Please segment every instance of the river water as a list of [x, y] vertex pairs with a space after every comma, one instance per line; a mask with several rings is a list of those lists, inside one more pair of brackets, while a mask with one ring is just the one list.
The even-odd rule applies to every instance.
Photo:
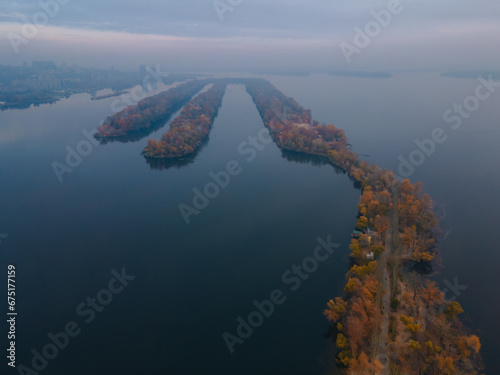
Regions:
[[[227, 374], [309, 374], [338, 373], [331, 365], [331, 346], [324, 336], [328, 325], [322, 314], [327, 300], [341, 293], [348, 264], [350, 233], [355, 223], [359, 192], [345, 175], [320, 161], [283, 153], [273, 143], [265, 142], [266, 129], [243, 85], [229, 85], [208, 141], [194, 157], [174, 165], [149, 165], [141, 155], [146, 139], [96, 145], [87, 143], [82, 130], [92, 131], [111, 111], [115, 97], [91, 102], [89, 94], [78, 94], [52, 105], [0, 112], [0, 233], [9, 234], [0, 244], [1, 267], [15, 263], [17, 285], [16, 362], [31, 368], [34, 351], [51, 353], [48, 334], [62, 332], [69, 322], [74, 334], [40, 373], [105, 374], [194, 373]], [[473, 93], [478, 81], [442, 78], [437, 74], [405, 74], [386, 79], [375, 79], [314, 75], [307, 77], [270, 76], [266, 78], [313, 113], [315, 119], [344, 128], [354, 150], [385, 168], [398, 169], [400, 155], [407, 159], [416, 146], [415, 140], [429, 138], [436, 127], [444, 129], [448, 137], [411, 175], [412, 181], [423, 180], [425, 191], [434, 198], [445, 229], [440, 243], [444, 266], [437, 267], [433, 277], [450, 298], [456, 298], [465, 309], [467, 323], [481, 337], [488, 375], [500, 372], [497, 344], [500, 273], [495, 271], [500, 258], [496, 236], [499, 178], [498, 92], [485, 99], [457, 131], [443, 120], [443, 112]], [[192, 207], [196, 189], [202, 191], [210, 184], [213, 194], [187, 223], [179, 210], [180, 203]], [[78, 149], [87, 154], [58, 180], [52, 163], [66, 164], [67, 148]], [[228, 346], [223, 334], [238, 335], [238, 326], [250, 316], [257, 317], [253, 331], [243, 329], [244, 337]], [[319, 262], [311, 260], [322, 240], [338, 244], [327, 258]], [[229, 164], [238, 170], [216, 192], [211, 176], [227, 169]], [[281, 296], [265, 316], [251, 313], [274, 293]], [[119, 281], [109, 284], [123, 270], [131, 278], [115, 294]], [[300, 283], [289, 276], [295, 266], [304, 266]], [[159, 138], [165, 128], [148, 136]], [[92, 297], [99, 300], [92, 308]]]

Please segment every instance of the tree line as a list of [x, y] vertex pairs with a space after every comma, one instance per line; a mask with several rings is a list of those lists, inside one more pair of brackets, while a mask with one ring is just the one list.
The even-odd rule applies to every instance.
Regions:
[[217, 80], [207, 91], [199, 94], [184, 107], [181, 113], [170, 125], [169, 131], [164, 134], [160, 141], [149, 139], [143, 153], [148, 158], [174, 158], [184, 156], [193, 153], [200, 146], [202, 142], [208, 135], [211, 127], [221, 105], [226, 86], [225, 80]]
[[[391, 366], [389, 373], [429, 375], [477, 374], [481, 367], [479, 353], [481, 345], [477, 335], [469, 335], [457, 316], [464, 311], [458, 302], [447, 300], [436, 284], [426, 279], [419, 273], [405, 269], [423, 269], [437, 256], [436, 239], [439, 234], [439, 223], [433, 212], [432, 198], [424, 193], [420, 182], [413, 184], [407, 179], [402, 181], [396, 178], [394, 172], [360, 160], [357, 154], [350, 150], [344, 131], [331, 124], [324, 126], [312, 120], [310, 111], [303, 108], [292, 98], [287, 97], [266, 80], [248, 79], [244, 82], [265, 124], [269, 129], [277, 145], [283, 149], [328, 157], [331, 163], [344, 170], [362, 191], [358, 207], [358, 216], [353, 237], [350, 245], [352, 265], [347, 274], [344, 295], [330, 300], [324, 313], [332, 325], [338, 360], [348, 375], [382, 374], [385, 366]], [[399, 350], [391, 355], [388, 363], [382, 364], [379, 358], [383, 316], [389, 317], [389, 344], [394, 344]], [[390, 269], [389, 290], [384, 290], [382, 280], [384, 268]], [[382, 300], [388, 293], [390, 298], [390, 311], [384, 311]], [[390, 247], [392, 252], [382, 256]]]
[[[407, 270], [423, 268], [418, 266], [429, 265], [436, 255], [436, 239], [439, 234], [439, 223], [433, 212], [433, 200], [423, 192], [421, 182], [413, 184], [407, 179], [401, 181], [396, 179], [393, 172], [365, 162], [354, 162], [341, 165], [361, 186], [362, 192], [358, 206], [357, 235], [353, 236], [350, 246], [352, 266], [346, 276], [344, 296], [330, 300], [324, 313], [332, 324], [337, 350], [337, 360], [345, 369], [346, 374], [384, 374], [384, 366], [390, 366], [390, 374], [432, 375], [477, 374], [481, 367], [479, 352], [481, 345], [477, 335], [468, 335], [464, 326], [457, 317], [463, 310], [457, 301], [449, 301], [435, 283], [425, 279], [419, 272]], [[380, 363], [379, 350], [382, 316], [389, 314], [388, 343], [398, 349], [392, 353], [387, 364]], [[389, 291], [383, 288], [381, 266], [390, 269], [390, 282]], [[382, 298], [387, 293], [390, 298], [390, 311], [382, 311]], [[386, 264], [379, 264], [387, 247], [393, 248]], [[339, 159], [330, 152], [330, 160], [335, 164]]]
[[133, 106], [129, 106], [109, 117], [105, 121], [97, 130], [96, 138], [110, 138], [123, 136], [131, 133], [140, 131], [153, 130], [164, 123], [209, 82], [204, 80], [192, 80], [163, 92], [143, 99]]

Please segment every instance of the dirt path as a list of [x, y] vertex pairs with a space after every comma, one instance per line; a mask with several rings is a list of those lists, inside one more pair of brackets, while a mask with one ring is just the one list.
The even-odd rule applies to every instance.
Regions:
[[387, 346], [389, 342], [389, 328], [390, 306], [390, 300], [391, 292], [389, 274], [387, 267], [387, 263], [389, 255], [392, 250], [390, 247], [391, 241], [390, 242], [391, 236], [388, 232], [387, 239], [387, 244], [386, 249], [379, 260], [383, 268], [382, 277], [380, 281], [385, 292], [382, 301], [382, 310], [381, 331], [379, 339], [379, 350], [381, 354], [378, 357], [384, 366], [384, 370], [383, 374], [388, 375], [389, 373], [390, 362], [387, 353]]
[[391, 212], [391, 226], [386, 237], [386, 248], [379, 259], [380, 265], [382, 268], [381, 280], [379, 280], [385, 292], [382, 301], [382, 310], [381, 331], [379, 339], [379, 354], [378, 358], [384, 366], [383, 375], [389, 375], [390, 369], [390, 359], [388, 358], [389, 330], [390, 309], [391, 289], [391, 284], [390, 275], [388, 269], [388, 261], [390, 256], [394, 254], [394, 245], [393, 241], [394, 235], [398, 230], [399, 222], [397, 206], [399, 192], [396, 186], [391, 189], [393, 208]]

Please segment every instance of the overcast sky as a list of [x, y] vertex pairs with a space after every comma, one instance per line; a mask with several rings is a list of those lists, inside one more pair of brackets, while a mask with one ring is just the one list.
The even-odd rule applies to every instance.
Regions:
[[[500, 70], [500, 2], [496, 0], [401, 0], [397, 14], [392, 14], [389, 22], [377, 31], [372, 12], [387, 10], [390, 3], [399, 1], [358, 0], [178, 0], [60, 0], [59, 9], [49, 8], [47, 26], [38, 26], [33, 35], [26, 34], [25, 20], [32, 21], [38, 11], [38, 19], [44, 22], [40, 2], [52, 3], [57, 0], [0, 1], [0, 64], [20, 64], [24, 61], [48, 59], [58, 62], [77, 63], [84, 66], [136, 69], [139, 64], [159, 64], [169, 70], [212, 71], [297, 70], [317, 71], [341, 70], [395, 70], [399, 69], [436, 70]], [[354, 42], [355, 28], [363, 30], [371, 24], [373, 34], [366, 47], [357, 48]], [[341, 47], [349, 45], [358, 49], [346, 59]]]

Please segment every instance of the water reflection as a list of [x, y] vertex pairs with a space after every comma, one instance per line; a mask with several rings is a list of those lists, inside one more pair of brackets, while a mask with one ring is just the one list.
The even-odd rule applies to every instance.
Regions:
[[196, 156], [185, 156], [185, 157], [173, 159], [146, 158], [146, 161], [152, 170], [166, 170], [171, 168], [175, 168], [179, 169], [194, 162]]
[[[133, 132], [121, 136], [115, 137], [108, 137], [104, 138], [100, 137], [96, 137], [102, 146], [103, 145], [115, 142], [123, 143], [136, 142], [141, 140], [149, 136], [149, 135], [163, 127], [166, 121], [163, 121], [152, 127], [150, 129]], [[170, 118], [166, 120], [167, 122]]]
[[[281, 151], [282, 155], [281, 156], [288, 161], [298, 163], [302, 163], [306, 164], [309, 163], [315, 166], [330, 165], [334, 170], [335, 174], [346, 174], [347, 172], [331, 163], [327, 157], [323, 156], [302, 153], [294, 151], [286, 150], [282, 149]], [[360, 182], [350, 179], [353, 183], [353, 187], [358, 190], [362, 190], [362, 186]]]
[[[282, 149], [282, 158], [287, 159], [285, 160], [292, 161], [298, 163], [310, 163], [313, 165], [318, 166], [331, 164], [327, 157], [316, 155], [302, 153], [294, 151], [286, 150]], [[343, 171], [335, 166], [336, 173], [342, 173]]]
[[152, 170], [166, 170], [172, 168], [179, 169], [183, 167], [193, 163], [199, 154], [202, 149], [208, 144], [209, 138], [210, 137], [206, 137], [202, 142], [198, 148], [192, 153], [188, 155], [178, 158], [167, 158], [163, 159], [151, 158], [145, 158], [147, 163]]

